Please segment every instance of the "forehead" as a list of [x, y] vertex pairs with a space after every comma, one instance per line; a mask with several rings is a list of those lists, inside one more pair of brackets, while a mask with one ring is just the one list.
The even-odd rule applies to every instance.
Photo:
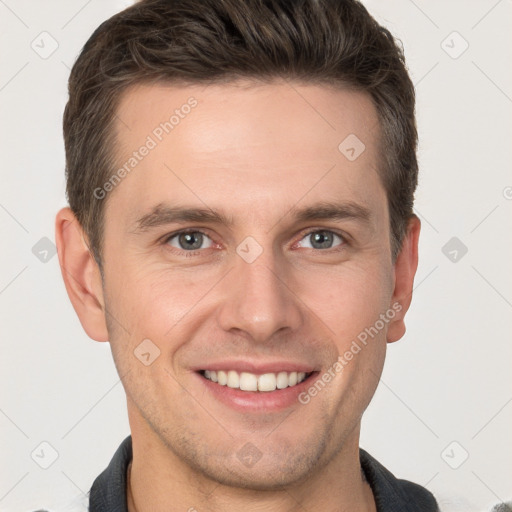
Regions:
[[[116, 113], [118, 134], [129, 140], [141, 132], [150, 133], [159, 138], [159, 125], [170, 121], [172, 134], [183, 145], [200, 139], [202, 152], [237, 149], [250, 137], [254, 145], [272, 141], [276, 149], [281, 148], [285, 150], [292, 146], [296, 149], [296, 142], [307, 138], [311, 144], [302, 149], [316, 150], [319, 142], [330, 149], [337, 149], [339, 138], [352, 133], [366, 139], [378, 130], [378, 118], [370, 96], [366, 93], [353, 90], [336, 88], [326, 85], [306, 85], [293, 82], [283, 82], [259, 83], [241, 80], [237, 82], [204, 86], [198, 85], [181, 86], [158, 84], [133, 86], [123, 93]], [[191, 119], [186, 124], [194, 124], [193, 141], [189, 139], [190, 130], [176, 129], [187, 117]], [[281, 136], [277, 141], [275, 135]]]
[[113, 201], [134, 216], [160, 203], [181, 199], [206, 204], [222, 201], [224, 209], [230, 206], [247, 210], [248, 200], [257, 208], [269, 208], [278, 201], [284, 205], [296, 203], [303, 196], [328, 195], [323, 199], [356, 199], [368, 204], [376, 193], [382, 195], [377, 169], [378, 157], [379, 126], [377, 114], [370, 97], [364, 93], [318, 85], [305, 85], [293, 82], [280, 82], [264, 84], [240, 81], [236, 83], [203, 86], [141, 85], [129, 89], [122, 97], [117, 112], [117, 164], [126, 168], [123, 179], [113, 192]]

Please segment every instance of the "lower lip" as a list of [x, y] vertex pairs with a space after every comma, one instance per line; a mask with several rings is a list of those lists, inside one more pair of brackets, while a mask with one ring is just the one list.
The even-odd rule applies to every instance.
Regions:
[[279, 411], [300, 403], [298, 399], [299, 395], [307, 389], [318, 372], [313, 372], [311, 375], [299, 384], [286, 388], [268, 392], [264, 392], [244, 391], [215, 383], [204, 377], [200, 373], [196, 373], [196, 375], [207, 389], [221, 402], [233, 408], [242, 412], [260, 412]]

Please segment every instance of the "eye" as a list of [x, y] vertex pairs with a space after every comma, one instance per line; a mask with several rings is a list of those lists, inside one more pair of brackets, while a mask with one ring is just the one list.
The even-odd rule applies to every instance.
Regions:
[[334, 247], [345, 243], [344, 239], [339, 235], [331, 231], [325, 230], [319, 230], [308, 233], [298, 244], [299, 247], [303, 247], [315, 249], [329, 249]]
[[213, 245], [213, 241], [205, 234], [199, 231], [187, 231], [185, 232], [181, 232], [171, 236], [167, 239], [166, 243], [175, 248], [187, 251], [191, 251], [196, 250], [209, 248]]

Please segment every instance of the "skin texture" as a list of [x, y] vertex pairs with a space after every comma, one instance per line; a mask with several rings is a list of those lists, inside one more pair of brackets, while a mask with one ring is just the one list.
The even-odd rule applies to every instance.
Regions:
[[[403, 318], [409, 306], [417, 260], [419, 220], [412, 217], [400, 256], [392, 262], [387, 198], [378, 173], [379, 123], [371, 98], [362, 93], [319, 86], [280, 82], [261, 84], [242, 82], [212, 86], [144, 85], [127, 90], [119, 107], [117, 159], [121, 167], [158, 126], [192, 97], [198, 102], [107, 196], [102, 261], [104, 280], [87, 247], [86, 239], [69, 208], [59, 211], [56, 226], [59, 257], [69, 295], [86, 333], [96, 341], [110, 341], [114, 360], [126, 391], [134, 454], [131, 475], [130, 511], [196, 510], [209, 511], [376, 510], [371, 490], [361, 477], [358, 455], [361, 416], [375, 392], [385, 359], [386, 343], [398, 340], [405, 332]], [[213, 397], [194, 369], [221, 359], [260, 361], [287, 360], [312, 365], [322, 376], [349, 348], [358, 335], [398, 303], [401, 308], [370, 342], [305, 406], [297, 402], [281, 411], [241, 413]], [[209, 209], [222, 213], [231, 223], [185, 221], [141, 228], [137, 220], [164, 206]], [[297, 220], [297, 210], [325, 203], [357, 205], [367, 212], [367, 218]], [[186, 252], [171, 235], [183, 229], [207, 234], [200, 249]], [[337, 147], [351, 133], [365, 143], [365, 151], [352, 162]], [[143, 339], [150, 339], [161, 354], [147, 367], [133, 353]], [[238, 245], [251, 236], [263, 252], [250, 264], [237, 253]], [[251, 467], [244, 466], [236, 455], [247, 442], [256, 446], [263, 456]], [[335, 232], [331, 249], [312, 246], [310, 231]]]

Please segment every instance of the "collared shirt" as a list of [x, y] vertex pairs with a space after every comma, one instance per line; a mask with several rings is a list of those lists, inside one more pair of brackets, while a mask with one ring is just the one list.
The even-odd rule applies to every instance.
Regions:
[[[439, 508], [433, 495], [423, 487], [408, 481], [398, 479], [364, 450], [360, 448], [360, 462], [365, 476], [372, 489], [376, 504], [377, 512], [439, 512]], [[90, 491], [89, 506], [89, 512], [128, 512], [126, 496], [127, 476], [127, 470], [132, 457], [132, 447], [131, 436], [128, 436], [119, 447], [108, 466], [95, 480]]]

